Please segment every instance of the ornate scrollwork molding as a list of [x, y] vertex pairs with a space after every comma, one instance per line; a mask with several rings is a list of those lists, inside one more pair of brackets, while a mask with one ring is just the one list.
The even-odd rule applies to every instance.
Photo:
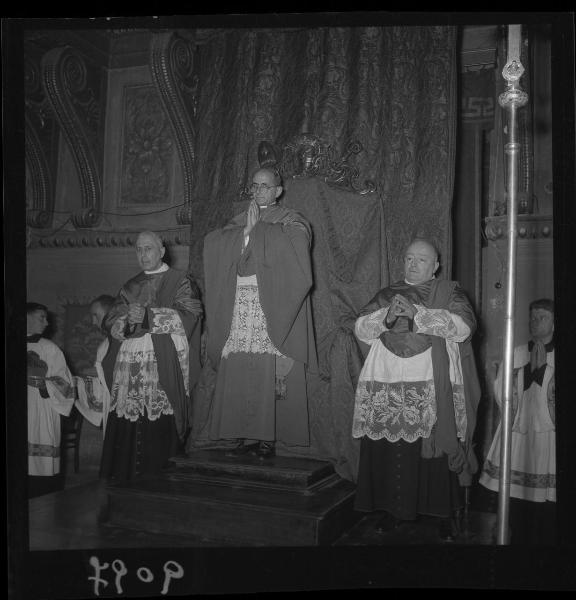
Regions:
[[[121, 248], [134, 247], [139, 232], [106, 232], [86, 229], [82, 231], [70, 231], [48, 236], [30, 232], [29, 248], [49, 248], [58, 249], [81, 248]], [[181, 229], [168, 232], [158, 232], [167, 246], [191, 245], [191, 235], [189, 226]]]
[[192, 225], [192, 216], [194, 213], [194, 208], [192, 202], [187, 202], [183, 207], [176, 211], [176, 222], [180, 225]]
[[[82, 103], [74, 96], [86, 90], [87, 82], [86, 67], [81, 57], [69, 47], [59, 47], [48, 51], [42, 59], [42, 78], [48, 101], [68, 143], [78, 174], [82, 196], [82, 208], [72, 221], [78, 223], [84, 223], [83, 227], [94, 227], [100, 222], [101, 202], [101, 183], [97, 160], [90, 139], [91, 135], [86, 119], [90, 117], [82, 116], [78, 108]], [[82, 215], [91, 210], [98, 218], [87, 219]], [[91, 102], [89, 112], [95, 111], [95, 103]]]
[[192, 199], [194, 152], [194, 141], [195, 133], [192, 119], [196, 111], [196, 89], [197, 81], [194, 75], [194, 45], [192, 41], [179, 36], [173, 32], [154, 32], [151, 43], [150, 66], [153, 80], [174, 132], [181, 163], [184, 180], [184, 200], [187, 205], [176, 214], [178, 224], [190, 224], [192, 215], [190, 204]]
[[[519, 239], [553, 239], [553, 217], [550, 215], [524, 215], [520, 214], [517, 218], [517, 235]], [[487, 238], [492, 241], [506, 240], [508, 236], [506, 216], [498, 216], [496, 217], [487, 217], [485, 220], [485, 233]]]
[[[334, 149], [317, 135], [302, 132], [291, 140], [282, 149], [281, 158], [277, 164], [279, 172], [285, 177], [321, 177], [326, 183], [360, 194], [367, 194], [376, 191], [376, 186], [374, 182], [366, 180], [363, 186], [358, 186], [356, 182], [359, 177], [358, 169], [350, 164], [349, 160], [352, 155], [359, 154], [364, 149], [358, 141], [353, 141], [348, 144], [343, 155], [338, 160], [334, 160]], [[275, 156], [273, 146], [268, 142], [262, 142], [259, 149], [259, 161], [262, 166], [274, 164]], [[263, 144], [268, 144], [264, 148]]]
[[54, 199], [52, 181], [47, 160], [33, 125], [28, 114], [25, 116], [25, 159], [28, 170], [27, 189], [27, 199], [31, 203], [27, 212], [27, 224], [32, 227], [46, 228], [51, 225], [54, 205]]
[[96, 227], [99, 223], [101, 218], [101, 214], [96, 211], [92, 208], [88, 208], [74, 213], [71, 216], [71, 221], [76, 229], [84, 229]]
[[28, 209], [26, 215], [26, 222], [27, 226], [40, 229], [45, 229], [51, 226], [52, 218], [52, 213], [41, 209]]
[[37, 228], [47, 228], [51, 226], [54, 207], [54, 190], [49, 161], [41, 138], [48, 128], [48, 113], [50, 113], [42, 93], [40, 68], [39, 62], [27, 57], [25, 64], [25, 148], [26, 184], [27, 226]]

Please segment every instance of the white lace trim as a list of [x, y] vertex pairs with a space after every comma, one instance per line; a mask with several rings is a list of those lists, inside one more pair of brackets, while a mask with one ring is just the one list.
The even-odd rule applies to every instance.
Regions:
[[395, 442], [402, 438], [408, 442], [412, 442], [421, 437], [428, 437], [437, 418], [434, 385], [433, 381], [388, 383], [369, 381], [360, 381], [357, 388], [353, 424], [353, 437], [358, 438], [366, 435], [371, 439], [377, 440], [384, 438], [391, 442]]
[[[436, 418], [436, 401], [431, 354], [430, 348], [420, 354], [407, 358], [398, 357], [392, 353], [380, 342], [372, 345], [361, 372], [356, 392], [353, 422], [353, 437], [361, 437], [365, 435], [374, 440], [385, 438], [392, 443], [401, 439], [412, 442], [419, 437], [428, 437]], [[458, 344], [447, 340], [446, 345], [449, 358], [455, 420], [458, 438], [464, 440], [466, 436], [467, 422], [463, 381]]]
[[254, 284], [247, 285], [238, 282], [236, 289], [236, 294], [230, 333], [222, 351], [222, 357], [226, 358], [230, 353], [236, 353], [240, 352], [260, 354], [266, 353], [278, 356], [283, 356], [274, 346], [268, 335], [266, 318], [259, 301], [258, 286]]
[[470, 329], [460, 316], [452, 313], [444, 309], [435, 309], [427, 308], [421, 305], [416, 305], [417, 311], [413, 321], [417, 329], [417, 333], [423, 333], [438, 336], [454, 342], [463, 342], [470, 334]]
[[[115, 411], [118, 417], [122, 417], [134, 422], [145, 416], [152, 421], [156, 420], [163, 415], [175, 414], [165, 392], [158, 383], [158, 370], [151, 335], [146, 334], [138, 338], [125, 340], [121, 345], [114, 370], [114, 382], [112, 388], [110, 410]], [[176, 350], [185, 385], [186, 393], [189, 393], [188, 373], [189, 373], [187, 340], [184, 336], [173, 334], [172, 337]]]

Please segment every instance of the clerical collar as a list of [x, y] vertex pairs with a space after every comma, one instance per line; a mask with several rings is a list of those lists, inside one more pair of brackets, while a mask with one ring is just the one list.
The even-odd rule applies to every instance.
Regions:
[[148, 275], [151, 274], [155, 274], [163, 272], [169, 269], [168, 265], [166, 263], [162, 263], [161, 267], [158, 268], [158, 269], [151, 271], [146, 271], [145, 269], [144, 273]]
[[259, 208], [262, 209], [269, 208], [277, 205], [277, 203], [276, 201], [270, 204], [264, 205], [259, 205]]
[[42, 337], [41, 334], [33, 334], [31, 335], [27, 335], [27, 343], [37, 343], [41, 338]]
[[435, 276], [431, 276], [433, 277], [429, 280], [425, 282], [416, 283], [414, 282], [410, 282], [405, 279], [405, 282], [406, 284], [411, 286], [420, 285], [423, 283], [427, 283], [432, 280], [435, 279]]

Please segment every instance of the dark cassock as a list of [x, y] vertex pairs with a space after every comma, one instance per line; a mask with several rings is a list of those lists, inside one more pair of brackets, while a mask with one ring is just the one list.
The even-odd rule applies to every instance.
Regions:
[[[471, 305], [457, 282], [433, 279], [413, 285], [403, 281], [381, 290], [362, 310], [355, 324], [356, 337], [370, 347], [360, 375], [356, 393], [352, 436], [362, 438], [355, 508], [361, 511], [385, 510], [399, 520], [413, 520], [420, 514], [446, 518], [463, 505], [459, 485], [470, 485], [472, 476], [478, 466], [471, 446], [480, 392], [470, 340], [476, 328], [476, 319]], [[393, 298], [399, 293], [414, 305], [417, 311], [412, 320], [401, 315], [387, 327], [385, 320]]]
[[244, 211], [224, 227], [207, 234], [204, 245], [204, 266], [206, 290], [207, 354], [217, 372], [210, 429], [211, 439], [238, 439], [282, 442], [288, 445], [309, 446], [308, 404], [306, 386], [306, 371], [317, 372], [317, 360], [309, 294], [313, 283], [310, 255], [311, 233], [309, 224], [301, 215], [293, 210], [274, 205], [260, 208], [260, 218], [245, 239], [244, 232], [248, 214]]
[[[110, 411], [105, 433], [101, 466], [101, 477], [123, 481], [140, 476], [156, 474], [169, 465], [169, 458], [181, 452], [190, 428], [191, 397], [200, 372], [200, 342], [202, 310], [199, 287], [187, 273], [171, 268], [163, 262], [159, 269], [151, 272], [142, 271], [122, 287], [115, 303], [104, 320], [104, 327], [120, 344], [114, 364], [110, 394]], [[128, 305], [137, 302], [146, 308], [142, 324], [128, 324]], [[104, 374], [111, 367], [103, 364]]]

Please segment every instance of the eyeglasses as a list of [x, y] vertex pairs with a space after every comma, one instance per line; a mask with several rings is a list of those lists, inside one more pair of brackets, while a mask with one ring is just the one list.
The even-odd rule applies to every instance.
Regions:
[[267, 192], [271, 189], [278, 187], [279, 186], [273, 185], [268, 185], [263, 183], [261, 184], [256, 183], [252, 183], [249, 189], [251, 193], [255, 194], [256, 193], [261, 189], [265, 192]]

